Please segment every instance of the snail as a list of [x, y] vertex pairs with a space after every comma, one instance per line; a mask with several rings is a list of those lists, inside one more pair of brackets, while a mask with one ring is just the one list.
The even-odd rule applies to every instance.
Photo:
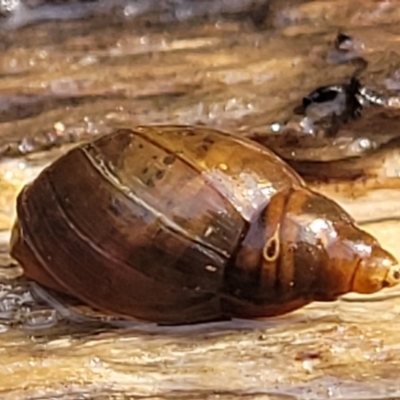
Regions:
[[46, 168], [34, 181], [23, 188], [17, 198], [17, 216], [11, 235], [11, 255], [21, 264], [27, 277], [41, 286], [73, 297], [97, 310], [125, 318], [174, 325], [240, 318], [254, 319], [286, 314], [314, 301], [332, 301], [349, 292], [372, 293], [397, 284], [400, 279], [400, 270], [395, 258], [380, 246], [376, 239], [358, 227], [353, 218], [332, 200], [308, 188], [300, 176], [272, 151], [249, 139], [201, 126], [159, 125], [122, 129], [75, 147]]

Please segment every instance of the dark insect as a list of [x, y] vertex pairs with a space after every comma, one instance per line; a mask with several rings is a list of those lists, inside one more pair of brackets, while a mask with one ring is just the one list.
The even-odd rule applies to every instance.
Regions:
[[320, 87], [303, 98], [302, 104], [294, 109], [295, 114], [312, 115], [315, 122], [326, 117], [335, 118], [344, 123], [348, 122], [350, 119], [354, 119], [359, 117], [363, 108], [370, 99], [364, 94], [368, 90], [363, 87], [357, 78], [353, 77], [348, 83], [341, 85], [333, 85]]
[[43, 286], [74, 297], [98, 310], [112, 315], [157, 322], [161, 324], [181, 324], [220, 320], [234, 317], [257, 318], [287, 313], [313, 301], [331, 301], [348, 292], [371, 293], [399, 283], [400, 273], [396, 260], [371, 236], [357, 227], [353, 219], [335, 202], [308, 189], [297, 173], [271, 151], [249, 140], [203, 127], [175, 126], [150, 126], [127, 130], [120, 130], [73, 149], [44, 170], [33, 183], [23, 189], [17, 200], [17, 220], [13, 229], [10, 253], [24, 268], [27, 277]]
[[397, 105], [398, 101], [398, 97], [389, 97], [379, 93], [374, 90], [369, 88], [361, 83], [360, 78], [361, 74], [368, 68], [368, 62], [364, 58], [357, 45], [357, 41], [350, 36], [340, 31], [336, 37], [334, 44], [334, 49], [328, 58], [332, 64], [352, 63], [356, 68], [351, 77], [348, 81], [342, 84], [335, 84], [326, 86], [322, 86], [314, 90], [302, 99], [302, 103], [293, 109], [294, 113], [305, 117], [300, 124], [303, 128], [304, 133], [310, 133], [321, 132], [326, 136], [336, 136], [341, 126], [352, 120], [359, 118], [364, 109], [369, 106], [374, 105], [390, 108], [392, 103]]

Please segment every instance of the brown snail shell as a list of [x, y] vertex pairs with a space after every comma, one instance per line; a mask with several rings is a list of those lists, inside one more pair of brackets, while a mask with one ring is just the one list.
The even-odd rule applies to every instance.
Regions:
[[330, 301], [347, 292], [371, 293], [398, 283], [400, 274], [397, 262], [374, 238], [357, 227], [353, 219], [333, 201], [308, 189], [297, 173], [271, 151], [252, 141], [203, 127], [177, 126], [149, 126], [118, 131], [73, 149], [44, 170], [33, 183], [22, 189], [17, 202], [17, 218], [11, 240], [11, 254], [23, 267], [27, 277], [47, 287], [72, 296], [97, 309], [115, 315], [167, 324], [195, 323], [236, 317], [255, 318], [283, 314], [316, 300]]

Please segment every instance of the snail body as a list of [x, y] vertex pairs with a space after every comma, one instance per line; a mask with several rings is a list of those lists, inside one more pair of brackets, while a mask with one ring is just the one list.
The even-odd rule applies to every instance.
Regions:
[[351, 217], [335, 202], [308, 189], [300, 176], [275, 154], [255, 142], [209, 128], [171, 125], [141, 127], [119, 130], [73, 149], [50, 165], [30, 184], [23, 188], [17, 199], [17, 217], [11, 237], [11, 254], [22, 266], [27, 277], [46, 287], [74, 297], [98, 310], [114, 315], [166, 324], [183, 324], [220, 320], [234, 317], [259, 318], [283, 314], [315, 301], [331, 301], [348, 292], [371, 293], [398, 283], [400, 275], [396, 260], [371, 236], [359, 228]]

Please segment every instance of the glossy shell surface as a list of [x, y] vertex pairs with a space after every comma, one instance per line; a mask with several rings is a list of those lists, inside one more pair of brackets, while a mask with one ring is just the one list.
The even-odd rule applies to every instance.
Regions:
[[[19, 197], [17, 206], [18, 220], [15, 225], [12, 241], [12, 254], [23, 266], [28, 277], [48, 287], [71, 295], [98, 309], [122, 316], [167, 323], [187, 323], [214, 320], [236, 315], [233, 306], [223, 308], [227, 276], [243, 240], [252, 241], [254, 222], [277, 194], [304, 188], [303, 180], [274, 153], [251, 141], [203, 127], [171, 126], [149, 126], [122, 130], [75, 148], [50, 166], [30, 185], [24, 188]], [[269, 240], [268, 235], [278, 235], [283, 204], [278, 197], [276, 213], [269, 212], [267, 227], [275, 229], [261, 240]], [[308, 303], [302, 298], [286, 308], [284, 295], [268, 314], [278, 314]], [[264, 254], [270, 263], [275, 262], [279, 254], [279, 241]], [[234, 288], [228, 296], [234, 296], [242, 290]], [[335, 205], [332, 212], [345, 215]], [[293, 259], [284, 254], [286, 265]], [[345, 225], [353, 222], [344, 216]], [[253, 243], [260, 243], [259, 236]]]

